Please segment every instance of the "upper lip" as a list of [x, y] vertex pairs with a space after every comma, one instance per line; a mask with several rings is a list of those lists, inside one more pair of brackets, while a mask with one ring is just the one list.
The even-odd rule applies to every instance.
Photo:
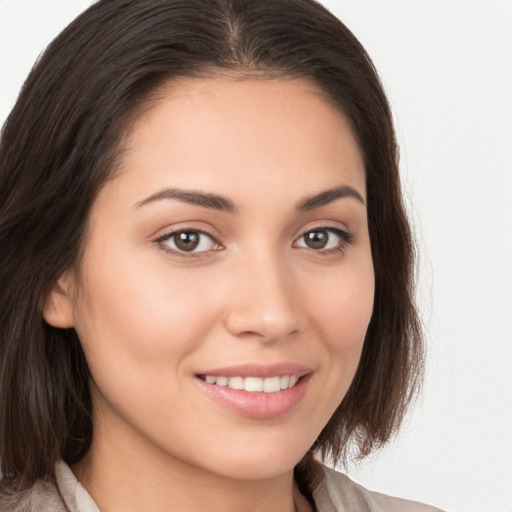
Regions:
[[220, 368], [214, 368], [199, 372], [197, 375], [202, 376], [210, 375], [214, 376], [229, 377], [235, 376], [240, 377], [258, 377], [263, 378], [276, 377], [280, 377], [288, 375], [293, 375], [300, 377], [312, 373], [312, 369], [303, 365], [287, 362], [267, 365], [254, 363], [249, 363]]

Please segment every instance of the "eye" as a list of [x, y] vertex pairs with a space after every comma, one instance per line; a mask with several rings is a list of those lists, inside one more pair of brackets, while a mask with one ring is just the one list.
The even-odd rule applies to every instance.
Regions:
[[199, 253], [217, 249], [220, 245], [208, 234], [199, 230], [186, 229], [167, 234], [164, 236], [156, 240], [164, 249], [172, 252], [185, 253]]
[[353, 243], [353, 236], [350, 234], [342, 230], [334, 228], [320, 228], [310, 230], [305, 233], [299, 238], [295, 244], [298, 247], [307, 248], [319, 251], [326, 251], [339, 249], [341, 250], [348, 244]]

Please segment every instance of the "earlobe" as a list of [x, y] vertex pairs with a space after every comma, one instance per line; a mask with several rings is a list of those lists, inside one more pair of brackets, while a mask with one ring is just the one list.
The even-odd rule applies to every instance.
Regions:
[[58, 328], [69, 328], [74, 327], [74, 312], [72, 296], [72, 288], [70, 285], [70, 275], [64, 274], [56, 282], [51, 289], [43, 305], [42, 315], [46, 322], [52, 326]]

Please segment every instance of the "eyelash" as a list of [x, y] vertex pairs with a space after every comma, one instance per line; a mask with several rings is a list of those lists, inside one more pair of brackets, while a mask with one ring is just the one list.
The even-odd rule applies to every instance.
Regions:
[[308, 249], [318, 254], [327, 256], [332, 254], [345, 252], [348, 247], [353, 244], [355, 240], [355, 236], [352, 234], [339, 228], [330, 226], [321, 226], [309, 229], [302, 234], [294, 243], [295, 247], [299, 240], [302, 240], [308, 233], [323, 232], [321, 231], [336, 235], [340, 239], [339, 244], [335, 247], [327, 249], [315, 249], [308, 247], [299, 247], [301, 248]]
[[214, 244], [220, 246], [220, 249], [213, 249], [214, 252], [222, 249], [222, 246], [214, 235], [203, 229], [199, 229], [191, 227], [186, 227], [175, 230], [173, 230], [157, 238], [154, 242], [164, 251], [169, 254], [176, 255], [179, 257], [192, 258], [196, 258], [205, 253], [210, 252], [210, 251], [189, 252], [171, 248], [164, 243], [180, 234], [185, 233], [196, 233], [200, 235], [204, 235], [210, 238]]
[[[300, 235], [293, 243], [294, 247], [309, 250], [322, 255], [328, 255], [340, 252], [343, 253], [348, 247], [354, 243], [355, 239], [354, 235], [348, 232], [335, 227], [327, 226], [320, 226], [315, 228], [309, 229]], [[180, 234], [185, 233], [195, 233], [209, 237], [213, 243], [221, 248], [211, 250], [215, 251], [219, 251], [223, 249], [222, 245], [214, 235], [205, 230], [201, 229], [184, 227], [177, 230], [173, 230], [161, 236], [154, 240], [157, 245], [168, 254], [176, 255], [180, 257], [191, 258], [196, 258], [205, 253], [211, 252], [208, 250], [195, 252], [191, 251], [189, 252], [171, 248], [165, 243]], [[298, 242], [303, 239], [309, 233], [319, 232], [322, 231], [335, 235], [340, 239], [340, 243], [335, 247], [327, 249], [315, 249], [310, 247], [298, 246]]]

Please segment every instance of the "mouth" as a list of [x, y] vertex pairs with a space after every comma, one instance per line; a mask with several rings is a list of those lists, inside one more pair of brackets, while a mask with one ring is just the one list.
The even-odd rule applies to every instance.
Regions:
[[245, 391], [251, 393], [274, 393], [292, 388], [297, 384], [301, 377], [297, 375], [287, 375], [261, 378], [263, 377], [249, 376], [245, 377], [239, 376], [229, 376], [199, 375], [198, 377], [209, 384], [221, 387], [226, 387], [235, 390]]
[[310, 368], [294, 364], [284, 363], [268, 366], [254, 365], [250, 364], [219, 369], [211, 369], [196, 375], [197, 381], [208, 396], [218, 404], [240, 415], [257, 419], [268, 419], [277, 418], [292, 412], [300, 405], [309, 386], [313, 372]]

